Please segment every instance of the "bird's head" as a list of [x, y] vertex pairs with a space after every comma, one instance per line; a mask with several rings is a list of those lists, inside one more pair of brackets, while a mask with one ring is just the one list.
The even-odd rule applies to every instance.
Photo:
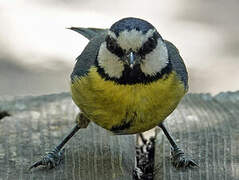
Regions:
[[168, 62], [168, 54], [166, 46], [162, 38], [155, 28], [151, 24], [144, 20], [136, 18], [125, 18], [118, 21], [112, 25], [107, 34], [105, 40], [101, 45], [98, 54], [97, 61], [98, 65], [104, 72], [109, 78], [120, 79], [125, 78], [129, 79], [132, 78], [136, 78], [136, 79], [140, 76], [154, 76], [159, 73], [167, 66]]

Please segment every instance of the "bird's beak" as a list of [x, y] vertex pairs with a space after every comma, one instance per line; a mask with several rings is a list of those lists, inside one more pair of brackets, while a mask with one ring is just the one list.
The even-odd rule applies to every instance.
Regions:
[[135, 64], [135, 56], [133, 52], [130, 52], [129, 57], [129, 65], [132, 70]]

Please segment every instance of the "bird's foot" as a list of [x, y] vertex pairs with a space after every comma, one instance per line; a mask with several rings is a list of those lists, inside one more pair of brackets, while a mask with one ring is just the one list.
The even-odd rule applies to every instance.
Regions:
[[141, 179], [143, 175], [143, 173], [141, 169], [137, 167], [135, 167], [133, 171], [133, 176], [135, 180], [141, 180]]
[[198, 165], [191, 159], [185, 156], [184, 152], [180, 149], [179, 148], [173, 149], [172, 147], [171, 151], [172, 159], [171, 157], [172, 163], [175, 167], [179, 169], [179, 168], [183, 168], [184, 169], [198, 167]]
[[29, 169], [30, 171], [33, 168], [35, 168], [41, 165], [47, 167], [49, 169], [51, 169], [59, 165], [62, 160], [63, 160], [63, 156], [65, 149], [59, 150], [56, 148], [53, 149], [53, 150], [42, 157], [42, 159], [34, 163]]

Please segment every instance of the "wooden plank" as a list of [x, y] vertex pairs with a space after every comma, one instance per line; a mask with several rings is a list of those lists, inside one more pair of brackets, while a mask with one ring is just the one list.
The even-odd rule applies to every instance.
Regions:
[[75, 125], [74, 122], [75, 117], [78, 112], [78, 108], [73, 103], [69, 93], [64, 93], [60, 94], [35, 97], [20, 97], [16, 98], [10, 97], [0, 97], [0, 110], [7, 110], [11, 115], [0, 120], [0, 180], [27, 179], [43, 179], [48, 180], [57, 179], [106, 180], [131, 180], [135, 163], [135, 136], [114, 136], [103, 129], [91, 123], [87, 129], [80, 130], [70, 142], [66, 145], [65, 158], [62, 164], [58, 167], [51, 170], [47, 170], [43, 168], [38, 168], [32, 171], [28, 171], [29, 166], [35, 161], [39, 159], [46, 151], [50, 151], [70, 130]]
[[166, 125], [170, 130], [170, 131], [186, 154], [194, 158], [197, 163], [199, 164], [200, 168], [192, 170], [183, 171], [177, 170], [171, 165], [170, 158], [170, 147], [167, 140], [158, 129], [155, 153], [155, 165], [156, 173], [155, 180], [239, 180], [239, 97], [239, 92], [234, 93], [222, 93], [214, 97], [208, 94], [188, 94], [183, 100], [177, 109], [166, 121]]

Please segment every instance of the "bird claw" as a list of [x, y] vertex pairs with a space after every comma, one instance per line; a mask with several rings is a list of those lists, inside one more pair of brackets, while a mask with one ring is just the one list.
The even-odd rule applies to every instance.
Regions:
[[51, 169], [55, 167], [60, 164], [60, 163], [63, 159], [63, 154], [65, 150], [66, 149], [62, 149], [60, 152], [57, 148], [54, 148], [53, 150], [42, 157], [42, 159], [34, 163], [29, 169], [30, 171], [33, 168], [35, 168], [41, 165], [45, 166], [46, 167], [49, 169]]
[[181, 168], [185, 169], [190, 168], [198, 167], [198, 166], [193, 160], [188, 158], [189, 157], [186, 157], [184, 153], [181, 149], [177, 148], [178, 149], [172, 149], [171, 152], [172, 157], [171, 160], [172, 158], [172, 163], [177, 169]]
[[143, 174], [142, 170], [140, 168], [136, 167], [135, 167], [133, 171], [133, 175], [134, 179], [139, 180], [140, 180]]

